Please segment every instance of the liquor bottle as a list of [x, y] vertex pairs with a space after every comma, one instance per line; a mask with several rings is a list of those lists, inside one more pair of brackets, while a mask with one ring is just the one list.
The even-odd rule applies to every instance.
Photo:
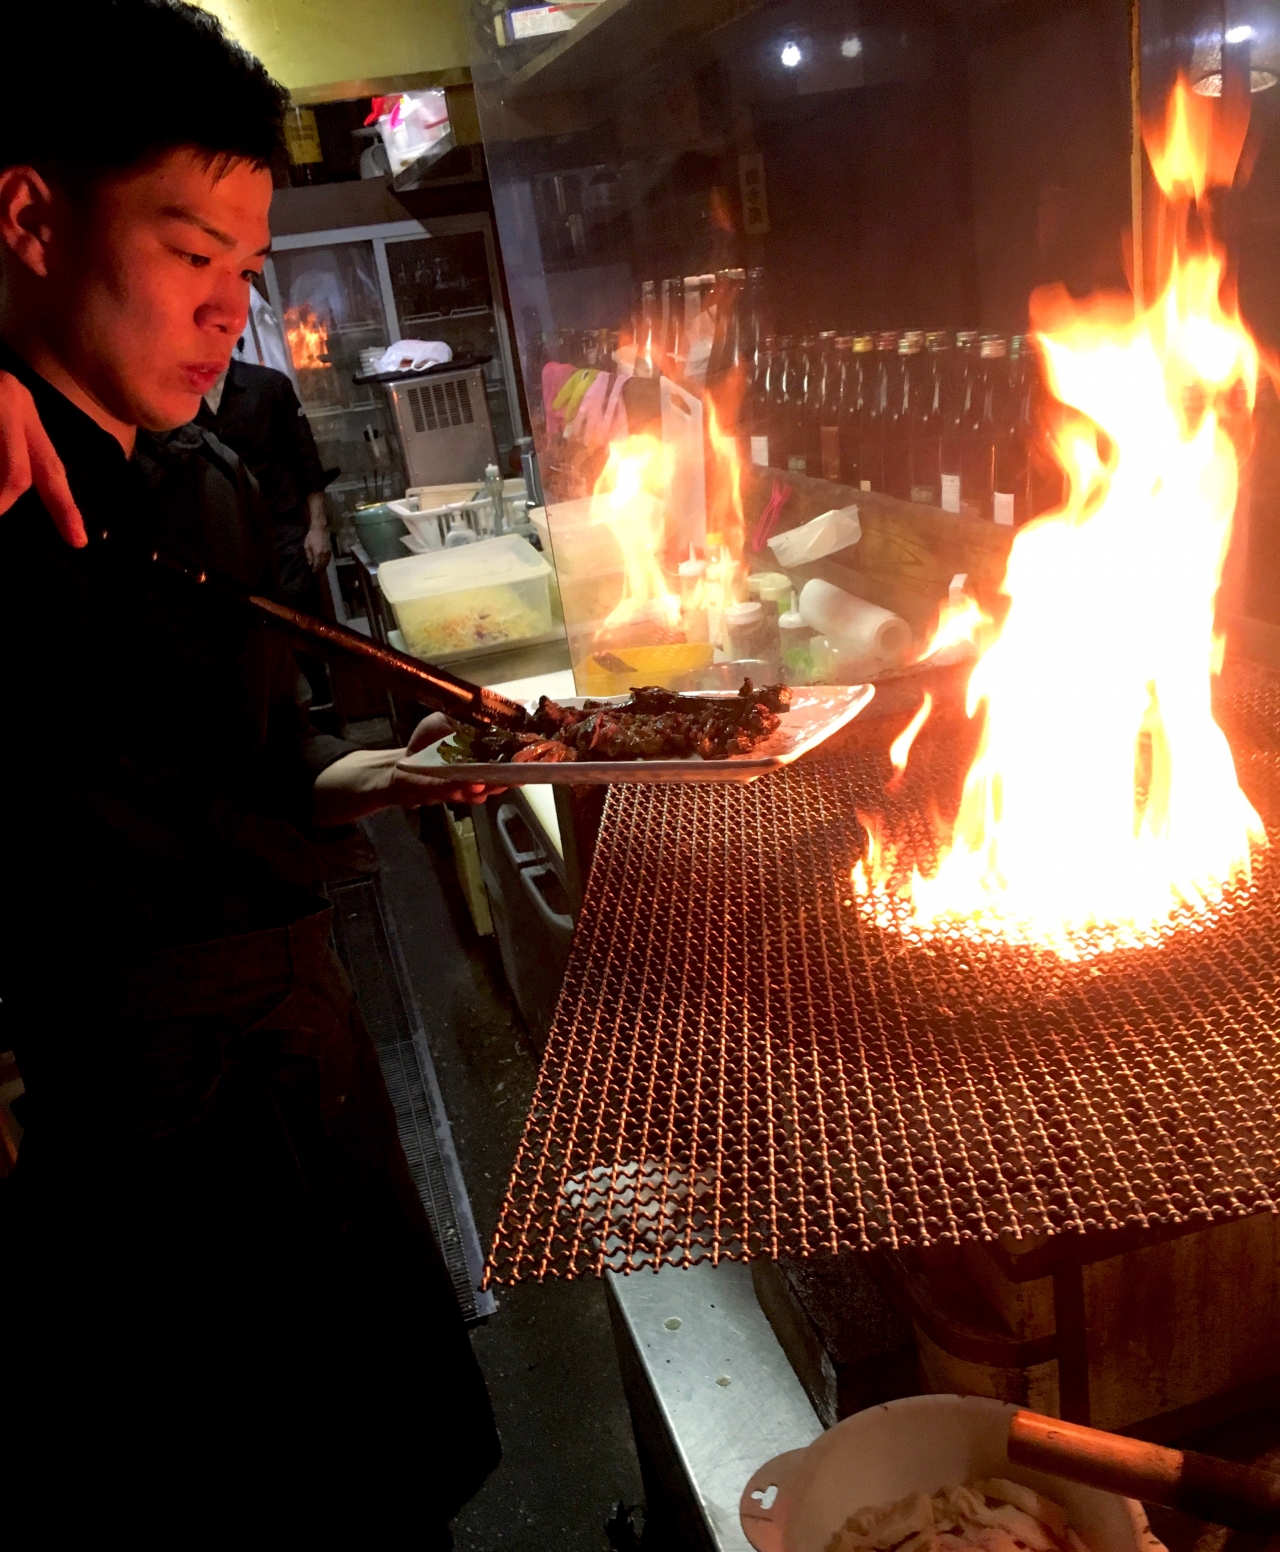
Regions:
[[811, 343], [808, 353], [808, 371], [806, 405], [806, 466], [811, 477], [829, 477], [824, 472], [823, 445], [823, 427], [829, 423], [832, 431], [831, 439], [835, 460], [838, 465], [835, 416], [836, 391], [834, 351], [835, 331], [821, 331]]
[[707, 385], [713, 386], [744, 370], [744, 355], [745, 335], [742, 315], [746, 277], [743, 269], [725, 269], [716, 276], [713, 300], [715, 323], [711, 353], [708, 364]]
[[1023, 387], [1018, 411], [1019, 431], [1027, 463], [1025, 521], [1063, 505], [1066, 495], [1063, 470], [1058, 462], [1048, 433], [1051, 421], [1053, 399], [1045, 377], [1043, 357], [1029, 336], [1023, 336]]
[[1003, 427], [995, 446], [994, 469], [993, 520], [1002, 525], [1019, 526], [1030, 517], [1029, 467], [1029, 441], [1023, 431], [1024, 402], [1029, 392], [1031, 380], [1028, 339], [1024, 336], [1016, 335], [1010, 338], [1003, 412]]
[[806, 462], [804, 441], [805, 367], [806, 354], [803, 341], [788, 337], [779, 341], [783, 354], [781, 389], [780, 442], [777, 456], [781, 467], [802, 474], [806, 472]]
[[1007, 341], [1000, 335], [984, 335], [979, 342], [979, 371], [973, 401], [971, 429], [967, 444], [963, 478], [966, 485], [963, 509], [988, 520], [1012, 523], [1012, 511], [1002, 504], [998, 517], [994, 506], [996, 449], [1008, 429]]
[[663, 281], [663, 306], [664, 334], [661, 365], [661, 374], [678, 381], [683, 375], [683, 364], [687, 351], [685, 325], [685, 301], [683, 280], [679, 277], [672, 277]]
[[897, 378], [896, 361], [898, 334], [893, 331], [883, 331], [877, 335], [871, 388], [862, 418], [861, 449], [862, 489], [883, 492], [887, 489], [886, 476], [886, 432], [894, 397], [894, 386]]
[[805, 472], [817, 481], [822, 472], [822, 396], [825, 386], [825, 375], [833, 334], [810, 335], [804, 342], [804, 424], [801, 429], [801, 445], [804, 450]]
[[853, 336], [848, 381], [842, 392], [841, 427], [841, 457], [842, 481], [858, 489], [870, 490], [869, 479], [864, 472], [862, 453], [863, 424], [873, 386], [875, 338], [867, 333]]
[[770, 357], [768, 385], [768, 426], [770, 466], [781, 469], [787, 468], [788, 407], [787, 402], [788, 377], [794, 340], [788, 336], [776, 336]]
[[926, 354], [922, 376], [922, 391], [918, 394], [912, 427], [911, 446], [912, 502], [936, 506], [939, 502], [941, 487], [941, 451], [950, 353], [950, 338], [944, 331], [932, 331], [926, 337]]
[[660, 315], [656, 283], [651, 280], [642, 281], [639, 321], [637, 330], [635, 376], [651, 378], [657, 375], [661, 344], [660, 333]]
[[852, 356], [852, 339], [848, 336], [839, 337], [829, 335], [820, 408], [820, 429], [819, 448], [821, 477], [829, 481], [838, 482], [842, 479], [841, 437], [841, 409], [843, 384]]
[[917, 402], [923, 391], [922, 372], [927, 364], [923, 354], [924, 332], [912, 330], [902, 334], [897, 343], [896, 371], [891, 383], [888, 413], [884, 426], [885, 491], [901, 500], [912, 500], [911, 452]]
[[743, 347], [744, 354], [749, 361], [756, 362], [764, 339], [768, 334], [765, 289], [765, 272], [763, 267], [755, 267], [747, 271], [742, 308], [744, 334]]
[[[764, 321], [763, 268], [748, 271], [740, 306], [741, 326], [741, 346], [745, 374], [743, 423], [746, 429], [750, 462], [768, 466], [767, 394], [769, 361], [773, 348], [773, 339], [767, 332]], [[763, 438], [763, 446], [756, 446], [756, 438]]]
[[702, 309], [703, 303], [701, 296], [702, 276], [694, 274], [683, 277], [683, 292], [685, 304], [685, 327], [687, 331], [692, 321]]
[[765, 272], [763, 267], [754, 267], [747, 271], [740, 306], [741, 347], [746, 379], [753, 387], [754, 397], [758, 400], [763, 398], [767, 377], [768, 359], [772, 349], [772, 331], [768, 325], [768, 312], [765, 291]]
[[770, 369], [775, 343], [771, 336], [759, 336], [753, 356], [748, 359], [746, 384], [740, 421], [750, 462], [761, 467], [768, 467], [770, 463], [770, 403], [769, 399]]
[[955, 337], [955, 345], [946, 384], [946, 407], [944, 411], [940, 450], [940, 472], [941, 505], [944, 511], [958, 513], [962, 510], [964, 455], [973, 397], [976, 390], [978, 361], [976, 353], [977, 331], [958, 331]]

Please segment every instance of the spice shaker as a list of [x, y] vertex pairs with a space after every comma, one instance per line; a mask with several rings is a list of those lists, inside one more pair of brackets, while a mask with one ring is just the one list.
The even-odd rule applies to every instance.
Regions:
[[784, 677], [789, 685], [811, 684], [816, 676], [811, 644], [815, 635], [800, 613], [797, 593], [793, 590], [790, 597], [790, 606], [778, 619], [781, 664]]
[[759, 602], [732, 603], [724, 612], [725, 648], [728, 659], [734, 661], [764, 658], [764, 610]]
[[724, 615], [727, 657], [732, 661], [755, 660], [768, 663], [775, 672], [780, 662], [780, 643], [778, 635], [777, 618], [760, 603], [747, 601], [730, 605]]

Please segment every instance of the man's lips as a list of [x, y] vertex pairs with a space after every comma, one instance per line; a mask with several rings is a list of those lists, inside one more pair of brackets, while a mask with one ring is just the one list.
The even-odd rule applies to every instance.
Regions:
[[191, 392], [202, 395], [208, 391], [226, 368], [226, 364], [194, 363], [196, 364], [184, 364], [180, 370]]

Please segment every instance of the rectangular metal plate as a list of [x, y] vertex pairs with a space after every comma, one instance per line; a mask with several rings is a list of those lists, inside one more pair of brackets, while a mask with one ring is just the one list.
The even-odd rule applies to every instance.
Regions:
[[847, 740], [755, 786], [619, 787], [610, 791], [560, 1002], [490, 1257], [489, 1277], [500, 1282], [714, 1260], [982, 1240], [1205, 1225], [1280, 1207], [1280, 681], [1248, 671], [1223, 684], [1217, 708], [1246, 791], [1270, 828], [1271, 846], [1252, 877], [1203, 918], [1181, 913], [1158, 945], [1115, 949], [1072, 963], [1033, 948], [986, 941], [933, 941], [882, 926], [853, 896], [849, 871], [867, 844], [859, 812], [886, 811], [930, 838], [929, 805], [955, 792], [967, 763], [948, 727], [925, 727], [903, 781], [887, 791], [894, 720], [869, 720]]
[[[591, 785], [603, 783], [636, 783], [747, 782], [801, 759], [854, 719], [873, 700], [874, 688], [870, 685], [809, 688], [794, 691], [793, 703], [776, 732], [749, 754], [709, 761], [695, 757], [665, 760], [449, 764], [440, 759], [438, 743], [400, 762], [400, 769], [432, 775], [442, 772], [459, 781], [511, 786], [544, 783]], [[623, 704], [628, 697], [597, 698], [597, 704]], [[561, 705], [576, 707], [585, 704], [585, 697], [562, 699]], [[734, 698], [728, 692], [719, 698]]]

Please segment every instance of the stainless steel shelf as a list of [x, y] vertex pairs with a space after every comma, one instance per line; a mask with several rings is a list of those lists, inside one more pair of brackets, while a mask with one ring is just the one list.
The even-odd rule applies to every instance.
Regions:
[[632, 75], [640, 65], [669, 48], [675, 37], [690, 38], [705, 34], [757, 10], [764, 0], [605, 0], [602, 5], [525, 64], [507, 83], [507, 95], [514, 97], [569, 91], [589, 91]]

